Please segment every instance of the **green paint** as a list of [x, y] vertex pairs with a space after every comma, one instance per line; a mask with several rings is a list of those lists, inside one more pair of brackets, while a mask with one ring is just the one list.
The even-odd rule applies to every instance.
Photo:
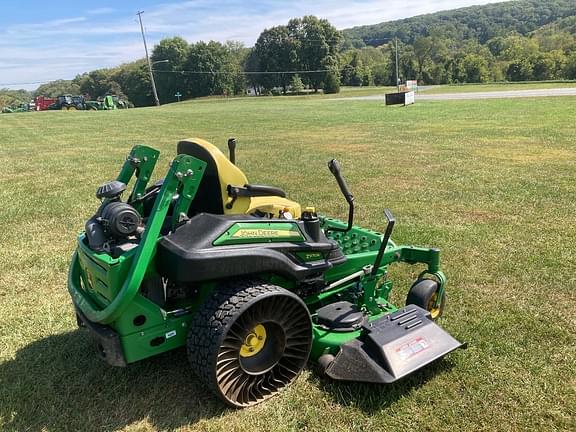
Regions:
[[[161, 228], [173, 198], [181, 184], [188, 182], [200, 183], [206, 163], [187, 155], [179, 155], [173, 162], [163, 184], [155, 203], [142, 238], [137, 248], [125, 281], [118, 293], [105, 308], [101, 309], [95, 301], [80, 285], [80, 267], [77, 251], [74, 255], [69, 277], [69, 291], [75, 303], [83, 312], [89, 320], [104, 324], [108, 324], [116, 320], [123, 313], [137, 293], [147, 270], [153, 258]], [[118, 178], [121, 181], [127, 184], [131, 176], [137, 169], [127, 160]], [[149, 178], [149, 173], [139, 170], [138, 176], [133, 192], [138, 196], [137, 189], [140, 185], [144, 190], [146, 182]], [[139, 148], [130, 155], [139, 155]], [[180, 175], [192, 171], [191, 175]]]

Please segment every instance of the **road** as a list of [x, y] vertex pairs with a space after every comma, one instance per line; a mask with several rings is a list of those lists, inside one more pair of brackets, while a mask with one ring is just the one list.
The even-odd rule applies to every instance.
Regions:
[[[507, 98], [545, 97], [572, 96], [576, 96], [576, 88], [552, 88], [550, 89], [512, 90], [501, 91], [479, 92], [454, 93], [434, 94], [427, 94], [424, 92], [416, 94], [416, 100], [459, 100], [482, 99]], [[385, 95], [373, 95], [369, 96], [361, 96], [332, 99], [333, 100], [385, 100]]]

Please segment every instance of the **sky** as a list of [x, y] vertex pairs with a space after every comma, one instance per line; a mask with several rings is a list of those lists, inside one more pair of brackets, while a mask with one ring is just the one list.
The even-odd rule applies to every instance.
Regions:
[[290, 18], [312, 15], [327, 19], [339, 29], [371, 24], [460, 7], [498, 2], [503, 0], [409, 0], [259, 0], [255, 1], [233, 0], [154, 1], [150, 0], [102, 0], [86, 2], [80, 1], [32, 0], [0, 0], [0, 88], [21, 88], [32, 90], [44, 82], [59, 79], [72, 79], [78, 74], [96, 69], [114, 66], [144, 57], [144, 50], [136, 13], [141, 10], [149, 49], [164, 37], [181, 36], [190, 42], [213, 40], [221, 41], [238, 40], [251, 47], [263, 29], [287, 23]]

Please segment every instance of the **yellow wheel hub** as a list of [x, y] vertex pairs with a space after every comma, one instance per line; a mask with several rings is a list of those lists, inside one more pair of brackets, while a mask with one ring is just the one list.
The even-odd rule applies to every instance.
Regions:
[[240, 352], [240, 357], [249, 357], [253, 356], [257, 354], [261, 351], [265, 344], [266, 340], [266, 330], [264, 326], [259, 324], [254, 327], [246, 337], [241, 347]]
[[438, 318], [438, 317], [440, 313], [440, 304], [436, 307], [434, 307], [434, 303], [436, 302], [437, 297], [437, 293], [434, 293], [430, 299], [429, 303], [427, 308], [431, 315], [431, 318], [434, 319]]

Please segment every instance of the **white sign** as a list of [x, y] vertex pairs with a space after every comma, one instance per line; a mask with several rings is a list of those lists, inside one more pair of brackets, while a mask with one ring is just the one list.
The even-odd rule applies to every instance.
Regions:
[[417, 90], [418, 85], [417, 80], [407, 80], [406, 83], [406, 88], [409, 90]]
[[407, 105], [414, 104], [415, 102], [415, 91], [405, 92], [405, 99], [404, 103], [405, 107]]

